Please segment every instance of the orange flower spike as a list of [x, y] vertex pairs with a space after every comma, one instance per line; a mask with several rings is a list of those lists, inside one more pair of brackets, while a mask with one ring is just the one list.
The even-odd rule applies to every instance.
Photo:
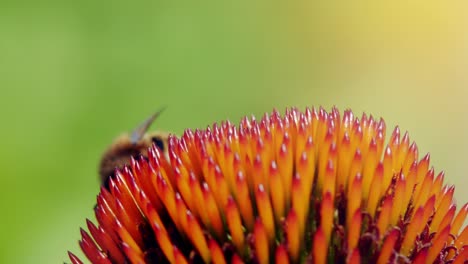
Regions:
[[129, 257], [132, 262], [137, 263], [145, 263], [143, 262], [139, 262], [143, 255], [143, 253], [140, 248], [136, 242], [127, 230], [122, 225], [119, 221], [116, 221], [117, 227], [117, 232], [122, 241], [125, 241], [120, 245], [124, 246], [126, 246], [126, 251], [124, 247], [125, 252], [127, 257]]
[[407, 130], [401, 139], [398, 151], [398, 164], [397, 169], [400, 170], [402, 169], [405, 163], [406, 158], [408, 153], [410, 144], [409, 135]]
[[270, 196], [274, 211], [276, 223], [280, 223], [280, 219], [285, 216], [285, 202], [283, 186], [280, 174], [279, 173], [276, 162], [272, 160], [270, 167], [269, 177], [270, 189]]
[[458, 235], [458, 233], [463, 223], [467, 217], [468, 213], [468, 203], [464, 205], [458, 213], [453, 222], [452, 225], [450, 233], [454, 235]]
[[407, 228], [406, 233], [403, 240], [401, 248], [401, 251], [403, 255], [408, 255], [411, 250], [412, 250], [416, 236], [419, 234], [420, 229], [424, 228], [424, 224], [423, 219], [424, 208], [423, 207], [419, 207], [416, 211], [413, 217], [413, 219], [409, 224]]
[[[191, 198], [190, 204], [187, 200], [182, 194], [182, 198], [183, 197], [185, 202], [196, 217], [200, 218], [203, 223], [205, 226], [209, 226], [209, 220], [207, 212], [206, 203], [205, 203], [201, 188], [199, 183], [193, 172], [191, 172], [187, 184], [191, 194], [190, 196]], [[190, 205], [192, 206], [194, 207], [190, 207]]]
[[261, 219], [257, 219], [254, 226], [253, 235], [255, 254], [257, 261], [261, 264], [265, 264], [269, 263], [269, 240], [267, 231], [264, 226]]
[[219, 166], [216, 166], [214, 171], [215, 177], [216, 185], [212, 186], [209, 185], [213, 193], [217, 193], [219, 195], [214, 195], [215, 198], [217, 198], [217, 204], [219, 208], [223, 208], [227, 201], [230, 194], [227, 183]]
[[228, 200], [225, 211], [226, 215], [227, 224], [232, 238], [232, 241], [236, 248], [239, 253], [242, 253], [244, 249], [244, 242], [245, 244], [244, 237], [245, 237], [242, 228], [242, 224], [238, 210], [235, 202], [231, 196]]
[[387, 196], [383, 201], [380, 212], [377, 222], [377, 227], [379, 231], [379, 236], [382, 238], [385, 234], [390, 221], [390, 217], [393, 205], [393, 200], [391, 196]]
[[178, 212], [176, 206], [175, 196], [173, 191], [162, 177], [160, 173], [158, 173], [156, 177], [153, 178], [153, 184], [155, 187], [160, 199], [162, 200], [164, 205], [170, 216], [177, 226], [178, 224], [179, 226], [178, 216]]
[[207, 242], [203, 234], [203, 232], [198, 222], [195, 217], [194, 217], [190, 211], [188, 211], [184, 214], [186, 214], [187, 224], [188, 229], [187, 232], [188, 236], [195, 247], [202, 258], [206, 263], [210, 262], [211, 258], [209, 249], [208, 248]]
[[362, 179], [362, 155], [359, 149], [357, 149], [352, 160], [349, 171], [348, 182], [347, 187], [348, 185], [348, 192], [351, 185], [355, 175], [360, 174]]
[[[321, 218], [320, 225], [322, 230], [323, 230], [325, 238], [325, 242], [328, 246], [328, 244], [330, 240], [331, 232], [333, 227], [334, 213], [334, 203], [332, 194], [330, 192], [326, 192], [323, 198], [321, 205], [320, 214]], [[354, 221], [353, 224], [355, 224]]]
[[393, 230], [389, 232], [383, 243], [379, 256], [377, 260], [377, 264], [384, 264], [389, 263], [394, 250], [395, 244], [398, 238], [400, 233], [398, 229], [393, 229]]
[[457, 238], [454, 244], [454, 245], [456, 248], [460, 248], [468, 243], [468, 226], [465, 226], [465, 227], [458, 237]]
[[422, 231], [429, 219], [433, 214], [435, 209], [434, 204], [435, 206], [435, 196], [431, 196], [427, 201], [425, 205], [424, 206], [424, 212], [422, 222], [423, 220], [424, 226], [420, 227], [421, 228], [420, 232], [422, 232]]
[[202, 185], [203, 201], [207, 216], [209, 224], [209, 225], [206, 226], [211, 226], [216, 234], [218, 238], [219, 238], [223, 237], [224, 231], [223, 221], [222, 220], [215, 200], [213, 196], [207, 183], [203, 183]]
[[415, 191], [414, 191], [416, 198], [419, 194], [420, 190], [423, 185], [424, 180], [429, 170], [430, 158], [430, 154], [428, 153], [419, 161], [417, 169], [416, 182], [415, 181], [416, 184]]
[[333, 196], [335, 195], [336, 175], [336, 169], [334, 161], [330, 160], [329, 161], [326, 168], [326, 170], [324, 175], [325, 177], [323, 183], [322, 190], [322, 194], [326, 194], [328, 191]]
[[255, 193], [257, 206], [259, 215], [268, 236], [268, 240], [272, 243], [275, 235], [275, 226], [272, 208], [269, 197], [263, 185], [261, 184], [256, 188]]
[[226, 261], [224, 257], [222, 250], [218, 244], [214, 239], [209, 239], [209, 248], [211, 255], [211, 260], [213, 264], [226, 264]]
[[[368, 151], [366, 156], [362, 156], [364, 157], [364, 162], [365, 166], [363, 166], [362, 176], [363, 180], [363, 191], [362, 193], [363, 201], [366, 201], [369, 196], [369, 193], [373, 177], [375, 173], [379, 158], [380, 158], [377, 153], [377, 146], [376, 142], [373, 138], [368, 148]], [[380, 185], [378, 188], [379, 188], [380, 191]]]
[[[414, 162], [417, 162], [418, 156], [418, 148], [415, 142], [413, 142], [409, 147], [406, 153], [406, 156], [402, 157], [403, 158], [400, 170], [401, 170], [402, 173], [406, 175], [408, 174], [409, 170]], [[407, 137], [402, 139], [408, 139], [409, 141], [409, 138]]]
[[186, 259], [182, 253], [183, 252], [180, 252], [175, 246], [173, 249], [174, 254], [175, 264], [188, 264], [187, 260]]
[[346, 227], [348, 228], [352, 228], [353, 226], [352, 219], [354, 214], [356, 210], [360, 210], [361, 203], [362, 199], [361, 192], [362, 194], [362, 179], [360, 174], [356, 174], [358, 175], [355, 175], [353, 181], [348, 190], [348, 192], [347, 197], [348, 197], [346, 209]]
[[453, 204], [446, 213], [444, 217], [440, 223], [438, 229], [436, 230], [437, 232], [438, 233], [442, 231], [443, 229], [451, 224], [455, 214], [456, 208], [455, 204], [454, 206]]
[[142, 255], [142, 253], [137, 251], [125, 242], [122, 242], [121, 246], [127, 257], [130, 261], [130, 263], [141, 264], [145, 264], [144, 258]]
[[[450, 193], [450, 189], [446, 188], [442, 193], [444, 193], [442, 195], [438, 207], [436, 204], [436, 210], [430, 226], [430, 231], [433, 232], [438, 228], [442, 220], [445, 216], [447, 212], [447, 211], [452, 204], [453, 202], [452, 197], [453, 193], [454, 192]], [[434, 197], [437, 194], [433, 194]]]
[[297, 173], [293, 179], [292, 194], [292, 208], [295, 212], [297, 216], [299, 223], [299, 233], [303, 232], [305, 228], [305, 224], [309, 202], [305, 194], [305, 186], [302, 179]]
[[[329, 164], [330, 161], [336, 160], [336, 145], [332, 142], [333, 136], [333, 132], [329, 131], [326, 136], [323, 142], [319, 145], [318, 162], [317, 166], [318, 172], [317, 176], [318, 174], [317, 182], [318, 188], [324, 190], [324, 189], [323, 185], [326, 178], [327, 168]], [[335, 185], [335, 181], [333, 181], [334, 186]], [[333, 154], [335, 154], [334, 158]]]
[[367, 203], [367, 212], [369, 212], [372, 217], [374, 217], [378, 203], [381, 197], [381, 189], [383, 179], [383, 175], [384, 171], [382, 163], [379, 163], [374, 173], [372, 182]]
[[[356, 118], [353, 123], [352, 127], [351, 136], [353, 139], [351, 142], [352, 150], [358, 150], [356, 149], [364, 150], [362, 149], [363, 135], [363, 131], [359, 119]], [[366, 149], [365, 150], [367, 149], [368, 145], [366, 145]]]
[[285, 227], [287, 242], [288, 250], [289, 254], [291, 257], [292, 262], [297, 262], [297, 261], [299, 257], [299, 253], [301, 248], [301, 243], [299, 242], [303, 239], [302, 237], [300, 232], [299, 234], [299, 222], [298, 217], [293, 208], [292, 210], [290, 210], [287, 217], [286, 218], [285, 223]]
[[254, 217], [253, 213], [252, 202], [249, 193], [248, 185], [243, 172], [239, 171], [237, 174], [236, 178], [237, 194], [238, 192], [237, 202], [239, 206], [239, 210], [243, 220], [246, 226], [247, 230], [253, 230], [254, 222]]
[[266, 191], [269, 192], [269, 186], [267, 186], [267, 184], [269, 185], [269, 178], [264, 167], [264, 162], [262, 158], [264, 158], [259, 154], [257, 155], [256, 155], [253, 163], [253, 167], [252, 176], [254, 185], [257, 186], [261, 184], [265, 185]]
[[441, 201], [444, 180], [445, 176], [445, 172], [443, 171], [441, 171], [436, 178], [433, 183], [431, 189], [430, 196], [435, 195], [436, 197], [436, 207], [437, 209]]
[[[141, 159], [137, 162], [132, 157], [131, 163], [131, 167], [134, 175], [139, 175], [140, 187], [143, 191], [148, 199], [154, 207], [158, 209], [162, 208], [162, 202], [159, 198], [152, 184], [151, 179], [155, 175], [153, 170], [145, 159]], [[148, 160], [152, 154], [150, 152]]]
[[383, 196], [386, 192], [387, 192], [388, 188], [392, 182], [393, 174], [393, 156], [392, 149], [388, 145], [385, 149], [382, 163], [383, 163], [384, 172], [382, 182], [382, 186], [380, 194]]
[[327, 255], [327, 251], [328, 245], [326, 241], [325, 235], [321, 227], [315, 232], [313, 240], [313, 247], [312, 252], [314, 261], [312, 262], [315, 264], [324, 264], [326, 263]]
[[185, 168], [181, 168], [178, 167], [174, 168], [174, 174], [178, 192], [179, 192], [186, 202], [187, 206], [190, 210], [194, 211], [197, 209], [196, 206], [196, 199], [194, 199], [194, 193], [192, 192], [189, 180], [189, 176], [188, 172]]
[[306, 147], [306, 142], [309, 136], [308, 131], [309, 131], [308, 127], [310, 126], [306, 120], [305, 115], [301, 114], [297, 123], [297, 129], [295, 147], [295, 152], [294, 157], [296, 157], [295, 161], [296, 165], [299, 163], [299, 159]]
[[[414, 192], [416, 198], [414, 204], [415, 208], [416, 208], [423, 204], [429, 197], [432, 185], [434, 178], [434, 170], [432, 167], [426, 174], [426, 175], [419, 189], [419, 192], [415, 191], [415, 194]], [[418, 184], [415, 189], [418, 190]]]
[[161, 249], [166, 257], [169, 261], [171, 263], [175, 262], [175, 258], [173, 248], [174, 247], [166, 231], [159, 225], [155, 223], [154, 222], [152, 226], [156, 237], [156, 239]]
[[347, 263], [350, 264], [360, 264], [361, 262], [361, 258], [360, 256], [359, 249], [356, 248], [352, 250], [349, 256]]
[[315, 168], [315, 152], [313, 140], [311, 136], [307, 138], [306, 144], [304, 150], [296, 159], [296, 171], [304, 180], [305, 185], [308, 187], [308, 192], [310, 195], [310, 190], [312, 190], [314, 180]]
[[413, 208], [414, 206], [415, 200], [416, 198], [414, 194], [414, 188], [416, 183], [417, 169], [418, 164], [417, 162], [413, 162], [408, 173], [409, 174], [402, 174], [405, 176], [406, 184], [406, 191], [403, 200], [403, 204], [402, 202], [403, 207], [407, 207], [412, 199], [413, 201]]
[[390, 224], [392, 225], [396, 225], [401, 216], [404, 212], [406, 209], [403, 204], [403, 200], [405, 196], [406, 189], [406, 181], [403, 175], [400, 174], [397, 180], [396, 186], [395, 188], [395, 192], [393, 196], [393, 202], [392, 211], [390, 217]]
[[345, 132], [345, 133], [342, 138], [339, 147], [340, 151], [338, 152], [337, 167], [337, 186], [339, 191], [341, 189], [339, 188], [345, 189], [347, 185], [347, 180], [349, 176], [348, 174], [350, 169], [350, 167], [352, 160], [352, 154], [350, 138], [348, 132]]
[[428, 255], [426, 259], [426, 263], [433, 263], [439, 255], [445, 244], [448, 238], [450, 229], [449, 225], [442, 230], [436, 234], [434, 239], [433, 240], [432, 245], [428, 250]]
[[278, 161], [277, 163], [280, 174], [283, 182], [286, 201], [285, 199], [286, 206], [290, 202], [291, 192], [290, 193], [292, 182], [293, 160], [291, 144], [290, 139], [287, 132], [284, 137], [283, 143], [280, 148], [277, 156]]
[[362, 217], [360, 208], [359, 210], [358, 208], [354, 213], [351, 219], [351, 225], [347, 230], [347, 240], [348, 248], [350, 251], [355, 248], [357, 248], [360, 236], [361, 230]]
[[130, 235], [131, 235], [138, 245], [143, 245], [143, 243], [142, 238], [138, 229], [138, 225], [145, 221], [141, 219], [131, 218], [123, 206], [120, 202], [121, 201], [117, 201], [117, 218], [120, 219], [121, 223], [126, 229]]
[[311, 124], [311, 127], [310, 127], [312, 138], [316, 139], [317, 138], [317, 129], [320, 121], [319, 120], [319, 115], [316, 108], [314, 107], [313, 106], [311, 110], [309, 107], [307, 107], [305, 113], [307, 118]]
[[112, 193], [117, 200], [121, 203], [122, 207], [130, 219], [134, 221], [141, 221], [142, 217], [133, 197], [128, 188], [128, 185], [125, 183], [123, 174], [117, 170], [117, 175], [116, 179], [115, 184], [110, 186]]
[[220, 162], [220, 166], [225, 175], [228, 186], [230, 192], [235, 192], [235, 178], [234, 157], [234, 153], [233, 153], [231, 148], [227, 142], [224, 146], [224, 160]]
[[438, 211], [443, 211], [442, 213], [446, 211], [452, 203], [454, 203], [453, 197], [454, 193], [454, 187], [452, 186], [445, 186], [439, 194], [432, 194], [439, 198], [436, 202], [436, 206], [437, 210], [435, 218], [436, 216], [437, 218]]
[[275, 255], [275, 263], [278, 264], [289, 264], [289, 258], [288, 253], [285, 246], [281, 244], [276, 248]]
[[178, 229], [186, 232], [190, 232], [187, 221], [187, 219], [184, 215], [185, 213], [188, 209], [185, 204], [183, 199], [179, 193], [176, 193], [175, 200], [175, 202], [178, 214], [176, 219], [172, 218], [173, 221], [175, 222]]
[[427, 248], [424, 248], [417, 254], [412, 263], [415, 264], [428, 264], [433, 263], [428, 261], [427, 262], [428, 252]]

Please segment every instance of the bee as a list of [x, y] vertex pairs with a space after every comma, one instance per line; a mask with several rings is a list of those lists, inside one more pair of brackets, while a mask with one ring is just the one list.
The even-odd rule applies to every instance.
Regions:
[[126, 133], [116, 138], [103, 154], [99, 167], [99, 172], [101, 185], [109, 189], [109, 179], [114, 176], [116, 168], [121, 168], [126, 165], [130, 164], [132, 156], [135, 158], [141, 155], [146, 158], [148, 149], [154, 143], [157, 148], [167, 157], [168, 139], [170, 133], [161, 131], [147, 132], [152, 123], [157, 119], [159, 115], [163, 112], [164, 108], [161, 108], [133, 130], [130, 134]]

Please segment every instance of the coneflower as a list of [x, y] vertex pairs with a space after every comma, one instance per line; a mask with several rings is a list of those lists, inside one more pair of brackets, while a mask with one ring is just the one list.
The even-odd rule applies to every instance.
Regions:
[[[351, 263], [468, 263], [468, 227], [462, 228], [468, 212], [468, 204], [457, 210], [453, 197], [455, 187], [444, 185], [444, 172], [437, 173], [431, 168], [429, 154], [419, 160], [417, 144], [410, 142], [408, 134], [401, 135], [398, 127], [394, 129], [385, 146], [386, 128], [383, 120], [364, 115], [357, 119], [349, 109], [342, 114], [335, 108], [329, 113], [322, 109], [307, 108], [304, 112], [291, 108], [282, 116], [276, 110], [258, 120], [254, 118], [244, 118], [237, 127], [226, 121], [203, 130], [186, 130], [180, 138], [170, 136], [167, 160], [155, 146], [148, 151], [148, 157], [140, 157], [118, 171], [109, 182], [109, 189], [101, 188], [95, 210], [97, 225], [87, 219], [88, 233], [82, 229], [80, 246], [87, 258], [93, 263]], [[72, 263], [82, 263], [74, 254], [69, 253]]]

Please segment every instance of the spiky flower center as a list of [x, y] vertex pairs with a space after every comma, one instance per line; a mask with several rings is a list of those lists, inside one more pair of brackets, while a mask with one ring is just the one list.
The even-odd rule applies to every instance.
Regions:
[[[294, 109], [287, 110], [284, 116], [275, 111], [259, 120], [244, 118], [237, 128], [227, 121], [202, 131], [186, 131], [181, 138], [171, 137], [169, 141], [169, 160], [165, 159], [156, 147], [151, 148], [147, 157], [141, 157], [116, 173], [116, 177], [110, 180], [109, 189], [101, 188], [96, 209], [97, 226], [88, 220], [88, 227], [92, 237], [82, 230], [81, 248], [92, 263], [151, 263], [155, 262], [186, 263], [190, 262], [237, 263], [304, 263], [386, 263], [393, 261], [400, 263], [464, 263], [468, 258], [468, 228], [460, 230], [468, 212], [468, 204], [457, 212], [453, 198], [454, 188], [444, 185], [444, 173], [436, 175], [429, 165], [429, 154], [419, 160], [416, 143], [411, 144], [407, 132], [402, 138], [397, 127], [385, 147], [386, 126], [382, 119], [376, 120], [371, 116], [355, 117], [351, 111], [345, 111], [342, 117], [336, 108], [330, 112], [307, 108], [304, 112]], [[71, 262], [80, 263], [79, 259], [70, 253]]]

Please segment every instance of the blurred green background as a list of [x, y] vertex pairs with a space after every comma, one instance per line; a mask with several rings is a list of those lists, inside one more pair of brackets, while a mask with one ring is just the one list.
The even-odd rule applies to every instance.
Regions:
[[237, 123], [243, 115], [252, 114], [259, 115], [275, 107], [281, 110], [288, 106], [322, 105], [328, 109], [335, 105], [341, 109], [350, 108], [359, 114], [363, 111], [384, 117], [390, 130], [397, 124], [419, 143], [420, 156], [429, 151], [436, 171], [445, 170], [447, 182], [457, 186], [456, 197], [460, 205], [468, 201], [464, 190], [467, 186], [468, 112], [465, 105], [468, 99], [468, 26], [466, 1], [394, 1], [390, 3], [330, 1], [324, 3], [298, 2], [218, 1], [115, 1], [4, 1], [0, 2], [0, 117], [2, 121], [0, 152], [1, 172], [0, 263], [60, 263], [68, 260], [67, 250], [78, 252], [79, 227], [85, 225], [85, 217], [92, 218], [92, 210], [98, 190], [96, 167], [102, 150], [121, 132], [132, 128], [161, 106], [169, 107], [153, 127], [180, 133], [186, 128], [201, 128], [226, 118]]

